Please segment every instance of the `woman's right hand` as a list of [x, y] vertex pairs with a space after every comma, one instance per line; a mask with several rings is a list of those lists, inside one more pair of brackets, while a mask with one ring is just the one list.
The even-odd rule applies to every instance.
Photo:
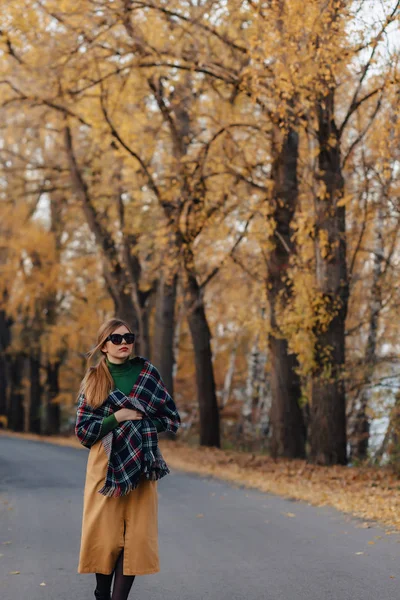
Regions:
[[143, 414], [140, 412], [134, 409], [122, 408], [114, 413], [114, 415], [118, 422], [120, 423], [127, 420], [140, 420], [143, 418]]

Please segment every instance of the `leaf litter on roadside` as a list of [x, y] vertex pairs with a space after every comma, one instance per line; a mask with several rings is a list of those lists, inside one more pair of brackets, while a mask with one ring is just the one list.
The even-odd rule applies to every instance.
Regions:
[[160, 446], [165, 459], [174, 468], [196, 472], [200, 474], [211, 475], [252, 488], [303, 501], [315, 506], [332, 506], [343, 512], [361, 517], [364, 521], [361, 528], [371, 528], [371, 522], [381, 522], [400, 531], [400, 489], [398, 476], [388, 468], [332, 466], [328, 467], [314, 465], [302, 460], [273, 459], [266, 455], [207, 447], [195, 447], [180, 441], [160, 440]]

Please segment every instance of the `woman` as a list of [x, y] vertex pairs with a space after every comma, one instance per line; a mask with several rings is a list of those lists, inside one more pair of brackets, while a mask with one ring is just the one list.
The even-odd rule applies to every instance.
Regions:
[[168, 474], [169, 470], [159, 450], [157, 432], [166, 431], [176, 433], [180, 425], [180, 417], [173, 400], [166, 389], [156, 368], [146, 359], [139, 357], [131, 358], [135, 336], [125, 322], [119, 319], [112, 319], [100, 326], [96, 347], [89, 353], [88, 365], [98, 350], [102, 355], [95, 367], [88, 367], [80, 388], [75, 428], [75, 432], [81, 444], [90, 449], [87, 465], [84, 493], [82, 529], [78, 573], [96, 573], [95, 597], [99, 600], [111, 600], [111, 585], [114, 574], [112, 600], [127, 600], [135, 576], [159, 572], [158, 541], [158, 509], [157, 480]]

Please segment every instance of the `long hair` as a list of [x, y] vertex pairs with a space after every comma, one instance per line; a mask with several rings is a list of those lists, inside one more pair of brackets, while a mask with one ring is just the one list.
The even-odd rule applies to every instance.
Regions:
[[108, 396], [113, 386], [113, 380], [106, 363], [106, 354], [102, 353], [100, 360], [93, 367], [91, 364], [93, 358], [98, 351], [100, 351], [105, 342], [106, 338], [119, 327], [123, 326], [127, 327], [128, 331], [131, 331], [130, 326], [123, 320], [116, 318], [112, 318], [102, 324], [97, 333], [97, 342], [94, 348], [88, 353], [87, 368], [79, 390], [79, 394], [84, 394], [86, 402], [95, 409], [101, 406]]

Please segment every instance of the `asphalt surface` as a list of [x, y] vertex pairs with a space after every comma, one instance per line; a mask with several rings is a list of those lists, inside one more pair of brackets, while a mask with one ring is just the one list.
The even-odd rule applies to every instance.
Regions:
[[[223, 481], [171, 470], [171, 474], [159, 481], [159, 521], [160, 573], [136, 577], [129, 599], [177, 600], [400, 600], [400, 536], [378, 527], [365, 528], [362, 522], [328, 508], [318, 508], [232, 485]], [[77, 574], [85, 472], [88, 450], [64, 447], [0, 435], [0, 600], [94, 600], [95, 574]]]

